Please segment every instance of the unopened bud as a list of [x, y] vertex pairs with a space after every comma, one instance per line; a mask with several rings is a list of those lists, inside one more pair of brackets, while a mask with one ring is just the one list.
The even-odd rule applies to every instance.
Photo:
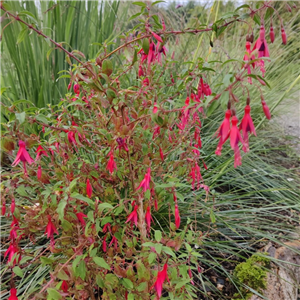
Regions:
[[271, 43], [273, 43], [275, 39], [275, 35], [274, 30], [272, 25], [270, 28], [270, 37]]
[[249, 105], [250, 105], [250, 97], [247, 97], [247, 99], [246, 104]]
[[287, 44], [287, 39], [285, 31], [282, 25], [281, 30], [282, 43], [285, 45]]

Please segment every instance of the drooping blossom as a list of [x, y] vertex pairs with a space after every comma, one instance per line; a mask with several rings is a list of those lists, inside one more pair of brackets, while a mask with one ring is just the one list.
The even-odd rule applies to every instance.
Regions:
[[10, 298], [9, 296], [8, 300], [18, 300], [17, 296], [17, 292], [16, 288], [11, 288], [10, 291]]
[[192, 285], [195, 285], [195, 282], [194, 284], [192, 273], [191, 268], [189, 268], [188, 273], [191, 280], [192, 281], [190, 281]]
[[129, 215], [125, 223], [127, 223], [131, 221], [131, 225], [132, 224], [134, 223], [136, 227], [137, 225], [138, 216], [137, 213], [138, 205], [135, 205], [134, 209]]
[[154, 204], [155, 210], [158, 211], [158, 203], [156, 198], [155, 197]]
[[67, 293], [69, 288], [68, 284], [64, 279], [61, 286], [62, 291], [65, 293]]
[[10, 239], [12, 240], [16, 240], [18, 236], [17, 230], [19, 230], [20, 229], [19, 224], [19, 222], [17, 218], [13, 215], [13, 220], [10, 226], [11, 227], [10, 234]]
[[6, 204], [3, 200], [1, 211], [1, 215], [4, 216], [6, 212]]
[[181, 222], [179, 211], [178, 206], [179, 205], [175, 204], [175, 223], [177, 230], [180, 226], [180, 220]]
[[114, 156], [113, 151], [110, 151], [110, 155], [109, 153], [110, 157], [106, 168], [111, 174], [115, 171], [113, 170], [117, 170], [116, 162], [114, 160]]
[[167, 270], [168, 266], [169, 265], [165, 264], [163, 270], [158, 272], [156, 280], [154, 284], [151, 288], [152, 289], [154, 287], [156, 291], [158, 299], [160, 299], [161, 295], [162, 295], [163, 285], [166, 279], [167, 279], [168, 282], [170, 282], [168, 277]]
[[106, 241], [107, 235], [105, 235], [103, 239], [102, 246], [103, 253], [104, 252], [108, 251], [107, 250], [107, 242]]
[[162, 38], [158, 35], [152, 31], [151, 32], [151, 33], [156, 40], [161, 43], [163, 42]]
[[206, 83], [203, 82], [203, 78], [201, 76], [198, 86], [198, 96], [201, 100], [202, 98], [203, 100], [204, 96], [208, 96], [212, 94], [212, 92], [210, 86]]
[[191, 171], [189, 175], [192, 179], [192, 189], [195, 189], [195, 183], [197, 183], [197, 189], [201, 188], [200, 187], [200, 183], [203, 179], [200, 171], [200, 168], [197, 162], [196, 161], [194, 165], [191, 169]]
[[225, 118], [222, 123], [217, 132], [218, 132], [219, 142], [217, 148], [215, 152], [216, 155], [221, 155], [221, 153], [222, 147], [225, 142], [229, 136], [230, 128], [230, 123], [231, 111], [232, 110], [228, 109], [225, 114]]
[[87, 214], [86, 216], [83, 212], [80, 212], [76, 213], [76, 215], [78, 220], [81, 224], [84, 229], [86, 224], [84, 218], [87, 218]]
[[158, 110], [157, 105], [156, 101], [155, 103], [154, 101], [153, 113], [156, 114]]
[[10, 208], [12, 216], [14, 214], [15, 208], [15, 200], [13, 197], [11, 204], [11, 208]]
[[146, 173], [144, 178], [141, 182], [139, 186], [138, 185], [137, 190], [141, 188], [142, 188], [142, 189], [145, 193], [147, 189], [150, 189], [150, 185], [151, 177], [150, 172], [151, 174], [151, 168], [148, 168], [147, 173]]
[[123, 149], [127, 152], [129, 151], [128, 148], [127, 144], [123, 138], [119, 137], [116, 139], [116, 140], [118, 144], [118, 148], [117, 146], [118, 149]]
[[264, 100], [261, 101], [263, 108], [264, 113], [266, 117], [266, 118], [270, 120], [271, 118], [271, 114], [269, 108]]
[[114, 236], [113, 236], [111, 241], [109, 245], [110, 248], [113, 244], [114, 246], [114, 250], [116, 251], [118, 247], [118, 241], [116, 237]]
[[234, 166], [235, 168], [240, 165], [241, 165], [241, 157], [238, 143], [241, 142], [243, 145], [244, 143], [244, 142], [240, 134], [239, 130], [237, 126], [238, 120], [236, 116], [233, 116], [231, 121], [232, 125], [231, 129], [230, 130], [230, 143], [231, 147], [234, 151]]
[[159, 149], [161, 160], [164, 161], [164, 154], [162, 148], [160, 147]]
[[13, 167], [17, 165], [21, 161], [23, 162], [24, 172], [25, 175], [27, 176], [26, 162], [30, 164], [32, 164], [34, 161], [30, 156], [26, 149], [26, 143], [21, 140], [19, 140], [19, 149], [15, 159], [13, 163], [12, 164]]
[[151, 209], [149, 205], [147, 208], [147, 210], [145, 216], [145, 218], [147, 226], [147, 230], [148, 234], [150, 233], [151, 221], [152, 220], [153, 222], [153, 219], [151, 215]]
[[143, 70], [142, 66], [139, 66], [138, 75], [140, 77], [145, 75]]
[[256, 136], [255, 128], [251, 117], [250, 112], [251, 110], [250, 105], [246, 105], [245, 109], [245, 113], [243, 118], [240, 124], [239, 129], [240, 130], [242, 130], [243, 137], [244, 143], [243, 149], [245, 152], [249, 151], [249, 139], [248, 132], [253, 134]]
[[[7, 255], [8, 257], [8, 263], [12, 261], [12, 260], [16, 253], [17, 255], [19, 251], [19, 250], [17, 246], [16, 242], [11, 242], [9, 247], [4, 254], [4, 257], [5, 259]], [[18, 262], [16, 258], [15, 256], [15, 259], [13, 261], [13, 266], [17, 265], [15, 264], [20, 261], [21, 257], [20, 255], [18, 260]]]
[[48, 223], [46, 227], [45, 233], [47, 234], [47, 238], [50, 238], [51, 244], [51, 246], [54, 246], [54, 234], [55, 232], [58, 236], [58, 232], [55, 226], [52, 222], [51, 220], [51, 216], [49, 215], [47, 216], [48, 220]]
[[160, 133], [160, 126], [159, 125], [155, 125], [154, 129], [153, 130], [153, 134], [152, 139], [154, 140]]
[[38, 180], [40, 180], [42, 176], [42, 172], [41, 165], [38, 166], [37, 176]]
[[80, 88], [79, 84], [75, 84], [73, 87], [73, 89], [76, 95], [77, 93], [77, 96], [80, 92]]
[[273, 43], [275, 39], [275, 35], [273, 26], [271, 24], [270, 29], [270, 31], [269, 36], [270, 34], [270, 39], [271, 43]]
[[92, 194], [92, 184], [91, 186], [90, 181], [91, 180], [87, 179], [86, 184], [86, 192], [88, 197], [91, 198]]
[[110, 223], [106, 223], [104, 226], [102, 231], [104, 232], [102, 233], [111, 232], [111, 224]]
[[287, 39], [285, 31], [283, 26], [281, 26], [281, 32], [282, 42], [285, 46], [287, 43]]
[[[255, 59], [255, 56], [251, 54], [251, 43], [248, 41], [246, 41], [246, 54], [245, 54], [243, 59], [246, 63], [245, 62], [244, 68], [247, 69], [247, 73], [248, 75], [251, 74], [251, 64], [249, 64], [249, 60], [250, 61]], [[250, 77], [248, 77], [248, 81], [251, 85], [252, 83], [252, 78]], [[255, 67], [255, 63], [252, 63], [252, 67], [254, 68]]]
[[258, 56], [259, 58], [264, 57], [270, 57], [268, 46], [267, 42], [265, 38], [265, 29], [263, 25], [261, 25], [260, 29], [260, 33], [259, 37], [256, 42], [252, 50], [252, 53], [254, 50], [258, 50]]
[[37, 154], [36, 159], [37, 160], [43, 155], [47, 156], [48, 158], [48, 154], [47, 153], [41, 145], [39, 145], [36, 151]]

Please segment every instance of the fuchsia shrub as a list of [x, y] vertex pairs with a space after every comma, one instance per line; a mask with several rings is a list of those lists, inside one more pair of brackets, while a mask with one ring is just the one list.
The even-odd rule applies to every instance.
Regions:
[[[54, 111], [51, 107], [34, 113], [26, 112], [26, 124], [17, 119], [11, 121], [3, 137], [3, 145], [13, 160], [11, 172], [3, 173], [2, 215], [11, 221], [10, 239], [5, 255], [6, 263], [12, 270], [9, 300], [17, 299], [15, 266], [23, 267], [27, 263], [49, 265], [49, 279], [41, 283], [40, 289], [25, 299], [123, 299], [159, 299], [164, 295], [172, 299], [191, 299], [196, 297], [194, 287], [195, 281], [194, 274], [201, 271], [199, 264], [201, 256], [190, 244], [200, 244], [205, 235], [183, 220], [176, 191], [178, 187], [202, 189], [205, 197], [210, 197], [210, 191], [200, 174], [207, 169], [202, 153], [201, 128], [206, 109], [212, 103], [219, 100], [221, 93], [216, 93], [210, 83], [208, 73], [200, 64], [182, 77], [170, 73], [169, 81], [162, 80], [162, 75], [172, 63], [173, 55], [168, 50], [168, 37], [189, 32], [197, 34], [208, 31], [222, 32], [228, 25], [240, 20], [239, 9], [228, 19], [219, 19], [212, 27], [177, 31], [167, 28], [162, 18], [152, 15], [151, 7], [139, 3], [145, 20], [141, 25], [136, 38], [127, 37], [125, 43], [110, 53], [104, 52], [94, 60], [83, 62], [75, 54], [69, 52], [53, 41], [58, 48], [63, 49], [74, 62], [69, 72], [70, 77], [69, 90]], [[238, 167], [242, 162], [240, 144], [244, 152], [249, 151], [249, 134], [256, 134], [252, 119], [248, 84], [265, 85], [265, 58], [270, 57], [263, 20], [259, 32], [252, 32], [251, 25], [246, 40], [246, 49], [241, 70], [236, 70], [235, 80], [223, 90], [229, 92], [228, 109], [216, 135], [220, 139], [215, 154], [220, 155], [225, 143], [229, 143], [234, 153], [234, 166]], [[236, 101], [235, 90], [242, 87], [247, 94], [244, 118], [238, 122], [235, 106]], [[21, 247], [21, 240], [29, 239], [34, 245], [43, 236], [46, 249], [36, 255]], [[114, 55], [126, 51], [130, 53], [132, 59], [123, 70], [113, 70]], [[272, 7], [269, 1], [254, 9], [248, 7], [250, 19], [259, 16], [262, 21], [266, 10]], [[181, 80], [185, 80], [186, 84], [178, 94], [165, 94], [166, 87], [173, 87]], [[40, 31], [11, 13], [1, 3], [1, 8], [11, 17], [24, 24], [45, 37]], [[139, 77], [132, 86], [126, 86], [123, 77], [133, 73]], [[164, 206], [169, 206], [169, 221], [164, 222], [158, 211]], [[23, 124], [37, 126], [39, 134], [30, 134]], [[271, 117], [269, 108], [261, 94], [263, 110], [267, 118]], [[288, 42], [282, 24], [281, 31], [283, 45]], [[158, 228], [158, 219], [166, 227], [164, 232], [152, 228]], [[274, 28], [271, 24], [270, 31], [271, 43], [275, 40]], [[178, 175], [186, 177], [186, 182], [179, 182]], [[257, 42], [252, 46], [254, 35], [258, 35]]]

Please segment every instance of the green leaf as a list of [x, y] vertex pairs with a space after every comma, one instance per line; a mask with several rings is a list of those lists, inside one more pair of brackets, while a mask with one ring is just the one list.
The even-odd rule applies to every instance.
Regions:
[[167, 1], [158, 0], [160, 1], [156, 1], [151, 4], [153, 6], [159, 3], [164, 3]]
[[260, 19], [258, 15], [256, 13], [253, 18], [254, 21], [259, 25], [260, 25]]
[[106, 209], [113, 209], [114, 208], [111, 204], [107, 203], [102, 203], [98, 205], [99, 212], [100, 211], [102, 211]]
[[162, 234], [160, 230], [155, 230], [155, 240], [158, 242], [160, 242], [162, 237]]
[[94, 202], [90, 199], [76, 192], [75, 192], [71, 194], [71, 197], [85, 202], [92, 206], [94, 206]]
[[39, 116], [38, 114], [35, 118], [39, 121], [45, 124], [48, 124], [49, 123], [47, 119], [44, 115], [39, 114]]
[[146, 7], [147, 6], [146, 3], [142, 2], [132, 2], [133, 5], [141, 6], [142, 7]]
[[155, 246], [154, 247], [157, 253], [160, 254], [162, 250], [162, 244], [155, 244]]
[[2, 94], [6, 92], [7, 88], [6, 87], [2, 87], [0, 90], [0, 96], [2, 96]]
[[149, 264], [150, 264], [155, 261], [155, 260], [157, 256], [154, 252], [151, 252], [148, 257], [148, 260]]
[[37, 24], [37, 20], [36, 18], [31, 12], [27, 11], [20, 11], [22, 12], [18, 13], [18, 16], [26, 16], [30, 19], [36, 24]]
[[247, 4], [244, 4], [240, 6], [235, 9], [235, 11], [239, 11], [238, 10], [243, 8], [247, 8], [251, 7]]
[[26, 27], [22, 29], [19, 34], [17, 40], [17, 44], [20, 44], [24, 39], [28, 29], [27, 27]]
[[57, 274], [56, 276], [61, 280], [68, 280], [69, 278], [67, 274], [66, 274], [64, 270], [60, 270]]
[[64, 298], [61, 295], [56, 289], [52, 288], [48, 288], [47, 291], [48, 295], [52, 298], [50, 299], [57, 300]]
[[180, 289], [181, 288], [190, 282], [190, 279], [186, 279], [188, 280], [183, 280], [176, 284], [175, 289]]
[[175, 258], [176, 256], [172, 249], [166, 246], [163, 246], [162, 249], [162, 251], [171, 256]]
[[50, 265], [55, 261], [47, 257], [40, 257], [40, 258], [42, 265], [43, 266], [48, 265]]
[[212, 208], [210, 211], [210, 219], [212, 223], [215, 223], [216, 222], [216, 218], [214, 213]]
[[20, 112], [22, 113], [15, 113], [15, 115], [20, 124], [22, 124], [25, 120], [26, 113], [24, 112]]
[[23, 277], [23, 272], [19, 266], [15, 266], [13, 269], [13, 271], [17, 276], [22, 277]]
[[127, 278], [123, 278], [121, 282], [125, 288], [129, 289], [133, 289], [133, 284], [131, 280]]
[[128, 21], [130, 21], [141, 15], [141, 13], [142, 12], [138, 13], [130, 17]]
[[268, 8], [265, 15], [264, 19], [267, 20], [271, 17], [274, 11], [274, 9], [270, 7], [268, 7]]
[[145, 242], [147, 243], [143, 243], [142, 246], [147, 247], [153, 247], [157, 244], [150, 242]]
[[93, 260], [97, 265], [105, 269], [110, 270], [112, 269], [110, 267], [102, 257], [94, 257]]
[[145, 282], [141, 282], [143, 283], [139, 284], [138, 288], [137, 286], [137, 291], [142, 292], [142, 291], [146, 291], [147, 287], [147, 283]]
[[64, 219], [64, 210], [67, 204], [67, 201], [63, 199], [63, 200], [60, 201], [57, 208], [57, 212], [59, 216], [59, 219], [62, 220]]
[[76, 274], [80, 276], [79, 277], [83, 280], [85, 280], [86, 274], [86, 265], [84, 260], [81, 260], [76, 270]]
[[27, 191], [25, 189], [24, 185], [20, 185], [16, 190], [16, 191], [20, 196], [24, 196], [27, 197], [28, 195]]

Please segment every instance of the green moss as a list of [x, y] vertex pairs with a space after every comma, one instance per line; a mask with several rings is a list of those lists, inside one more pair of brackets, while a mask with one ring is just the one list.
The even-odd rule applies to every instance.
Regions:
[[[260, 254], [254, 254], [248, 259], [244, 262], [237, 265], [234, 271], [234, 274], [237, 280], [237, 282], [241, 287], [240, 291], [241, 291], [243, 298], [241, 298], [241, 295], [237, 293], [232, 298], [236, 300], [249, 299], [253, 294], [245, 287], [245, 285], [261, 293], [263, 289], [265, 289], [267, 285], [267, 272], [266, 268], [269, 268], [270, 264], [270, 259]], [[266, 253], [261, 253], [264, 255], [269, 255]]]

